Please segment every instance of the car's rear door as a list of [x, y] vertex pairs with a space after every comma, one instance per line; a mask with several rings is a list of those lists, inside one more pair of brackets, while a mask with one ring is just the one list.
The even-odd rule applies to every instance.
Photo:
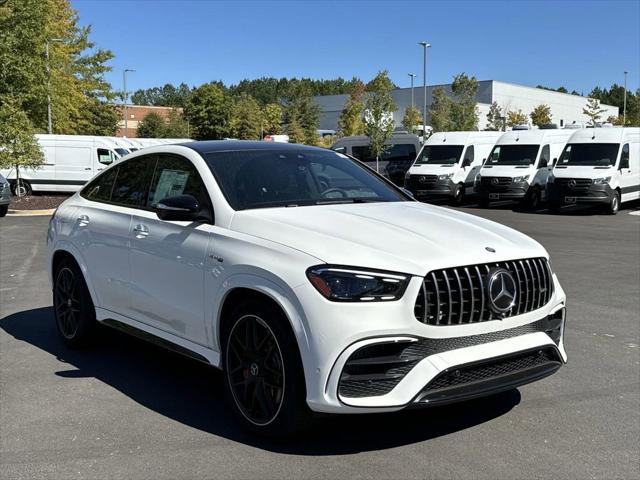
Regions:
[[133, 216], [130, 234], [130, 260], [133, 288], [131, 292], [131, 315], [137, 319], [152, 326], [202, 345], [207, 344], [204, 314], [205, 293], [204, 288], [205, 262], [210, 233], [208, 224], [199, 222], [169, 221], [160, 220], [152, 209], [153, 205], [170, 196], [189, 194], [197, 198], [204, 211], [211, 211], [210, 200], [199, 172], [189, 159], [173, 154], [159, 154], [148, 197], [144, 207]]

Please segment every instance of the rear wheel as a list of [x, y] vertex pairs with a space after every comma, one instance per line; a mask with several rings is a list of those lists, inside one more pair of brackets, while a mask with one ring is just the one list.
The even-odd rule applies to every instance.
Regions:
[[87, 344], [96, 326], [95, 309], [82, 273], [76, 263], [69, 259], [63, 259], [56, 268], [54, 275], [53, 300], [56, 323], [59, 332], [64, 341], [70, 346], [79, 347]]
[[227, 322], [228, 329], [224, 336], [224, 347], [223, 363], [227, 399], [236, 416], [243, 425], [252, 431], [269, 436], [289, 436], [301, 430], [306, 426], [311, 413], [306, 404], [306, 395], [303, 370], [295, 338], [286, 320], [278, 309], [265, 302], [253, 301], [236, 308]]
[[608, 213], [612, 215], [616, 215], [618, 213], [620, 206], [620, 194], [618, 191], [614, 191], [612, 195], [607, 209]]
[[4, 205], [0, 206], [0, 217], [3, 217], [7, 215], [9, 205]]

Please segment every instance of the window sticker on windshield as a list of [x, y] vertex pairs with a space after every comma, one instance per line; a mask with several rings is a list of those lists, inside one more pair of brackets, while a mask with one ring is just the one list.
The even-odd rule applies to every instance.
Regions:
[[189, 176], [189, 172], [180, 170], [163, 169], [157, 184], [152, 203], [156, 203], [163, 199], [182, 194], [186, 186]]

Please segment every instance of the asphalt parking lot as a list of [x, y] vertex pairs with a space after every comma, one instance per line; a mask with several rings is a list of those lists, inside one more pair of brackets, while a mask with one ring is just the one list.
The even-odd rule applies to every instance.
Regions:
[[239, 431], [224, 407], [221, 375], [211, 368], [107, 329], [91, 351], [69, 351], [56, 336], [45, 268], [45, 234], [48, 217], [7, 217], [0, 220], [0, 478], [280, 478], [639, 478], [640, 470], [640, 216], [630, 215], [628, 209], [613, 217], [585, 211], [554, 215], [514, 212], [509, 207], [486, 210], [464, 207], [465, 211], [510, 225], [536, 238], [549, 250], [554, 268], [568, 296], [568, 321], [565, 340], [570, 362], [551, 378], [494, 397], [436, 409], [387, 415], [332, 417], [319, 422], [306, 437], [287, 442], [267, 441]]

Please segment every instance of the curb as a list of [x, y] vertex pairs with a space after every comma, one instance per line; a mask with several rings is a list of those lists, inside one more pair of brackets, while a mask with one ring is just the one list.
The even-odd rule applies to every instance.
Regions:
[[7, 215], [8, 216], [24, 217], [29, 216], [50, 216], [54, 213], [55, 209], [33, 210], [15, 210], [9, 209]]

